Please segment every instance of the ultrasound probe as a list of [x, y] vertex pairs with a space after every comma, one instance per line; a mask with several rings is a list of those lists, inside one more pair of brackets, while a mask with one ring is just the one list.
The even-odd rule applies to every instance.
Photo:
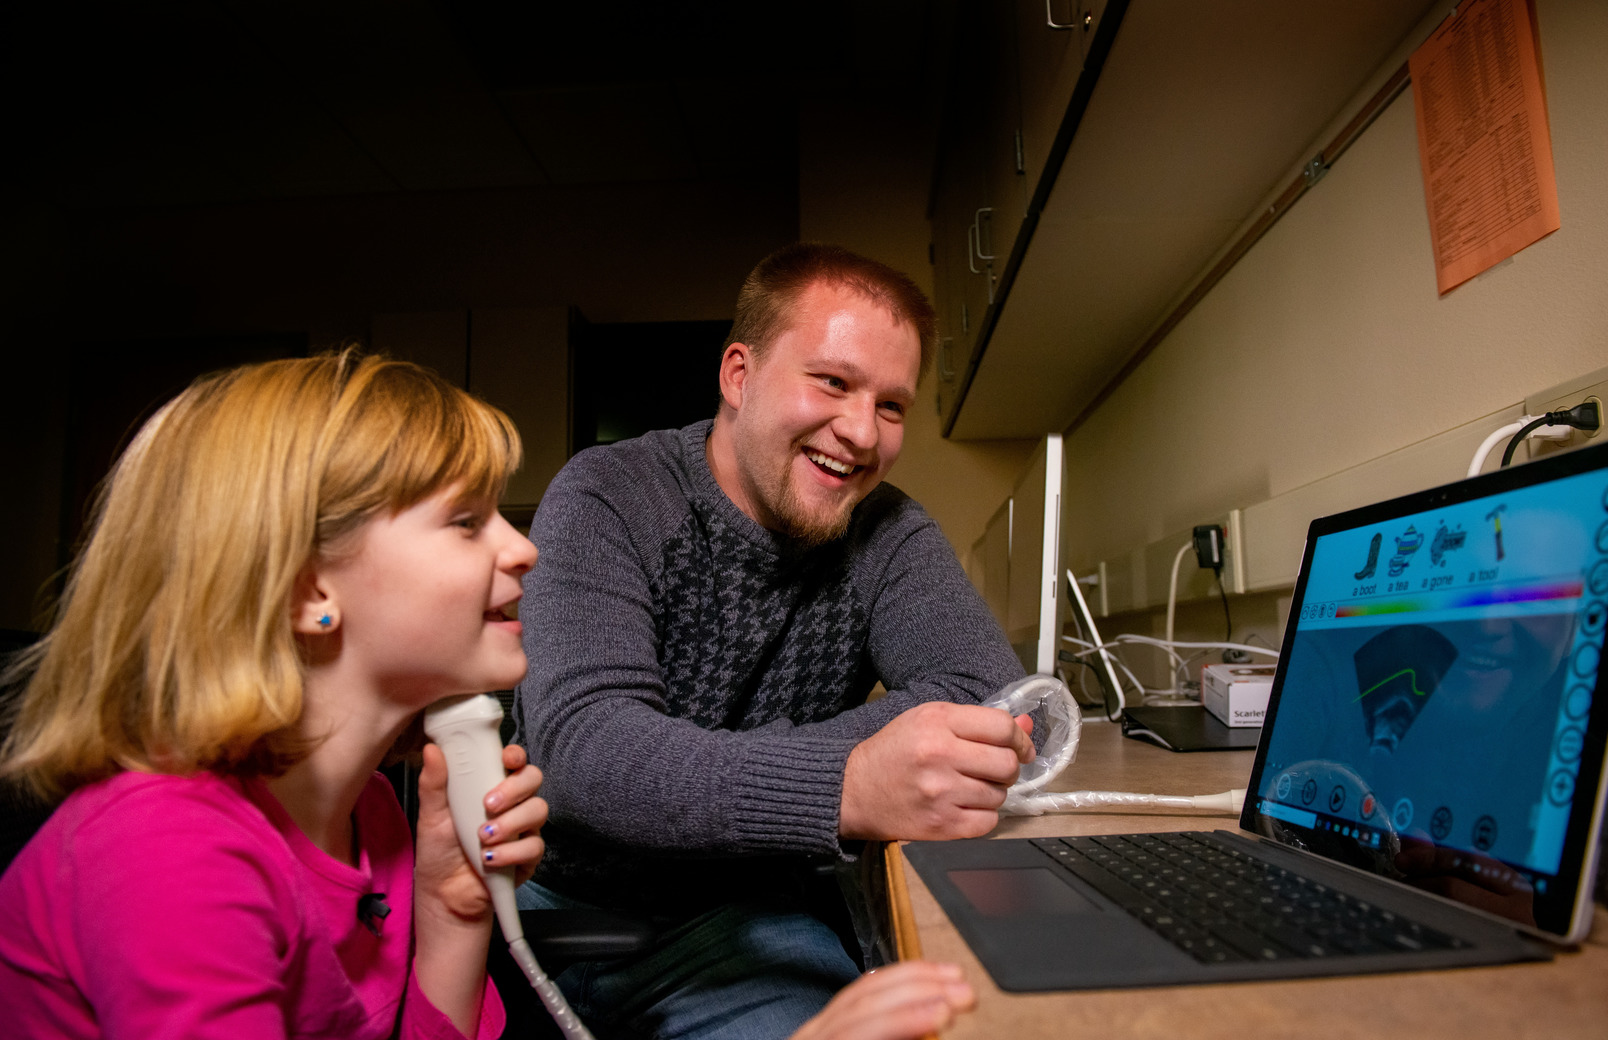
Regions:
[[523, 933], [515, 893], [514, 868], [485, 868], [478, 835], [479, 829], [486, 821], [484, 798], [504, 777], [500, 731], [503, 711], [497, 700], [485, 694], [447, 698], [425, 709], [424, 729], [428, 737], [441, 748], [448, 766], [447, 793], [450, 811], [464, 853], [485, 882], [510, 953], [568, 1040], [593, 1040], [592, 1035], [569, 1005], [555, 983], [542, 971]]

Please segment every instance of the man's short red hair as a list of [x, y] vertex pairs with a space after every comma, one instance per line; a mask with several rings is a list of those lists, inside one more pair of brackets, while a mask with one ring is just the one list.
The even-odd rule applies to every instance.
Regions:
[[936, 316], [930, 301], [910, 277], [886, 265], [832, 244], [796, 243], [770, 254], [753, 269], [740, 289], [733, 326], [725, 345], [745, 343], [758, 358], [772, 341], [791, 327], [798, 302], [810, 286], [820, 283], [849, 289], [884, 307], [897, 323], [908, 325], [917, 333], [920, 346], [920, 372], [925, 372], [936, 341]]

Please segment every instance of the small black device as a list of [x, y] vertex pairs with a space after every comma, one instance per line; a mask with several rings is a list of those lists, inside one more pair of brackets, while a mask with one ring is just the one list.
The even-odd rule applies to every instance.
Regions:
[[1201, 705], [1131, 707], [1125, 710], [1122, 721], [1124, 737], [1152, 743], [1171, 751], [1180, 752], [1232, 750], [1254, 751], [1258, 745], [1262, 727], [1229, 727], [1213, 716]]

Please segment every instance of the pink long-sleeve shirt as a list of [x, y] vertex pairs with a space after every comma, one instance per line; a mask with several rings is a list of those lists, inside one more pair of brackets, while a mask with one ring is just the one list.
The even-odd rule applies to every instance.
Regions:
[[[164, 1036], [237, 1040], [292, 1037], [371, 1038], [459, 1038], [450, 1021], [423, 996], [412, 974], [412, 836], [388, 782], [376, 773], [353, 813], [361, 852], [357, 867], [338, 861], [315, 846], [262, 783], [205, 773], [187, 777], [128, 772], [78, 790], [65, 801], [0, 879], [0, 1033], [24, 1037], [111, 1038]], [[478, 1036], [497, 1037], [505, 1024], [501, 1003], [488, 979]], [[391, 911], [374, 933], [358, 918], [358, 899], [381, 891]]]

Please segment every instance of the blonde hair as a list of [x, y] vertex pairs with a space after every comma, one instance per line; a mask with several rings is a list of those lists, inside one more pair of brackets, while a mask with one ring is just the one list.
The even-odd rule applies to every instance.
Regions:
[[293, 729], [302, 712], [303, 661], [291, 622], [297, 576], [310, 561], [338, 555], [363, 523], [384, 511], [398, 512], [441, 490], [461, 484], [464, 495], [496, 499], [521, 458], [519, 434], [505, 415], [417, 365], [347, 351], [238, 368], [200, 378], [147, 422], [118, 460], [97, 501], [89, 540], [75, 562], [50, 632], [15, 664], [10, 679], [28, 678], [12, 729], [0, 753], [0, 777], [19, 778], [46, 799], [119, 771], [280, 773], [308, 751]]

